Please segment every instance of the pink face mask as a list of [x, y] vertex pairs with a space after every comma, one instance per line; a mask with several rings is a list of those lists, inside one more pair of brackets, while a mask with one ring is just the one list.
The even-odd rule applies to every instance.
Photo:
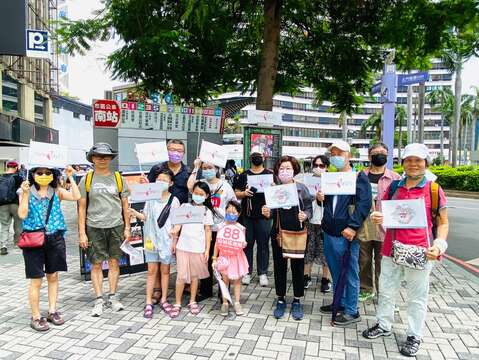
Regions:
[[281, 170], [280, 168], [278, 175], [279, 178], [282, 183], [287, 183], [291, 181], [294, 177], [294, 171], [291, 169], [287, 169]]

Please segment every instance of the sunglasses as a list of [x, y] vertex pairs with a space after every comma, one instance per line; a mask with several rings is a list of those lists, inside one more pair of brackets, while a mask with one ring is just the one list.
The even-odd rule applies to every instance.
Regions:
[[326, 165], [324, 164], [314, 164], [313, 166], [314, 168], [318, 168], [318, 167], [322, 169], [326, 168]]
[[38, 172], [35, 172], [36, 177], [37, 176], [41, 176], [45, 175], [48, 176], [52, 175], [52, 172], [51, 171], [47, 171], [43, 172], [42, 171]]

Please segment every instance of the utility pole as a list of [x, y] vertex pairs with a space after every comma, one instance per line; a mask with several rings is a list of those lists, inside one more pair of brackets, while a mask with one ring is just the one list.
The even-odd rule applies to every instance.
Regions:
[[[413, 94], [413, 90], [412, 85], [409, 85], [407, 91], [407, 140], [408, 144], [409, 144], [413, 142], [413, 112], [412, 108]], [[408, 72], [411, 73], [411, 71]]]
[[424, 118], [425, 96], [425, 83], [420, 83], [419, 86], [419, 117], [418, 132], [419, 132], [417, 140], [418, 143], [424, 143]]
[[395, 53], [394, 49], [386, 55], [381, 85], [381, 101], [383, 104], [383, 130], [382, 134], [384, 143], [389, 147], [388, 154], [387, 168], [392, 169], [393, 165], [394, 143], [395, 108], [397, 95], [396, 92], [396, 84], [397, 80], [396, 71], [396, 66], [394, 63]]

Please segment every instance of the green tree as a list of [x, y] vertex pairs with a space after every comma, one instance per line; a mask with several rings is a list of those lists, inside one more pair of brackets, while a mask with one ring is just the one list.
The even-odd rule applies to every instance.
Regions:
[[[430, 105], [432, 110], [440, 112], [441, 116], [441, 120], [440, 141], [440, 153], [441, 161], [445, 160], [444, 159], [444, 127], [445, 123], [450, 124], [453, 114], [454, 100], [454, 95], [451, 89], [446, 87], [440, 87], [442, 88], [435, 89], [429, 92], [426, 96], [426, 100]], [[449, 148], [451, 145], [451, 140], [449, 143]]]
[[473, 122], [474, 118], [474, 97], [471, 95], [464, 95], [461, 104], [461, 121], [460, 132], [463, 136], [459, 138], [462, 139], [462, 158], [459, 153], [459, 159], [462, 164], [466, 164], [467, 160], [467, 152], [468, 134], [468, 130], [471, 126]]
[[406, 68], [419, 62], [427, 63], [427, 57], [442, 49], [445, 31], [477, 13], [475, 0], [444, 0], [439, 2], [431, 0], [256, 0], [252, 1], [236, 0], [105, 0], [103, 9], [98, 11], [95, 18], [81, 21], [60, 20], [58, 35], [60, 41], [71, 54], [89, 49], [91, 41], [104, 40], [114, 35], [122, 39], [122, 46], [108, 57], [108, 65], [116, 78], [138, 82], [146, 89], [174, 93], [185, 102], [202, 103], [219, 93], [233, 89], [252, 92], [257, 91], [256, 107], [262, 110], [272, 110], [273, 93], [282, 92], [295, 93], [303, 86], [313, 86], [319, 101], [326, 99], [332, 101], [337, 111], [351, 114], [370, 88], [374, 72], [382, 68], [383, 49], [392, 48], [397, 49], [397, 63]]

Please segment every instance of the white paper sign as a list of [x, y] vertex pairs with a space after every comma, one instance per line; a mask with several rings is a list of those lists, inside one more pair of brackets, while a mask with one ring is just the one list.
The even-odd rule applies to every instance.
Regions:
[[321, 190], [321, 177], [314, 176], [310, 175], [305, 175], [303, 179], [304, 183], [312, 196], [315, 196], [317, 192]]
[[264, 175], [248, 175], [247, 178], [247, 183], [249, 187], [254, 187], [256, 188], [258, 193], [264, 193], [264, 189], [269, 187], [274, 183], [273, 176], [272, 174], [268, 174]]
[[296, 184], [292, 182], [292, 184], [273, 186], [265, 189], [264, 194], [265, 194], [266, 206], [271, 209], [282, 208], [287, 208], [299, 205], [299, 199]]
[[217, 279], [221, 292], [221, 295], [228, 301], [232, 304], [233, 304], [233, 302], [230, 294], [228, 288], [222, 279], [221, 275], [220, 274], [217, 270], [214, 270], [214, 274], [216, 279]]
[[150, 200], [161, 200], [162, 196], [161, 184], [154, 182], [156, 183], [142, 183], [138, 184], [134, 183], [129, 185], [130, 191], [130, 202], [133, 203], [140, 202], [144, 202]]
[[223, 146], [212, 143], [202, 140], [202, 143], [199, 156], [200, 160], [204, 162], [210, 163], [222, 168], [226, 167], [226, 164], [229, 153]]
[[168, 153], [165, 141], [161, 141], [157, 142], [153, 142], [147, 143], [135, 144], [135, 149], [136, 155], [140, 164], [147, 164], [163, 162], [169, 160]]
[[357, 172], [327, 172], [322, 174], [321, 179], [321, 186], [322, 192], [326, 195], [352, 195], [356, 194], [356, 182]]
[[383, 226], [385, 228], [399, 229], [404, 228], [427, 228], [427, 221], [425, 203], [423, 198], [420, 199], [406, 200], [385, 200], [381, 202], [381, 209], [384, 217]]
[[130, 260], [130, 264], [133, 265], [143, 264], [144, 262], [143, 252], [143, 248], [136, 248], [132, 246], [129, 242], [125, 240], [120, 247], [123, 252], [129, 255]]
[[31, 141], [29, 150], [28, 165], [29, 168], [37, 167], [58, 168], [65, 168], [68, 164], [68, 150], [66, 146], [59, 145], [39, 142]]
[[205, 212], [205, 208], [202, 206], [195, 206], [187, 204], [184, 204], [178, 208], [171, 208], [171, 222], [173, 225], [180, 224], [203, 223]]

